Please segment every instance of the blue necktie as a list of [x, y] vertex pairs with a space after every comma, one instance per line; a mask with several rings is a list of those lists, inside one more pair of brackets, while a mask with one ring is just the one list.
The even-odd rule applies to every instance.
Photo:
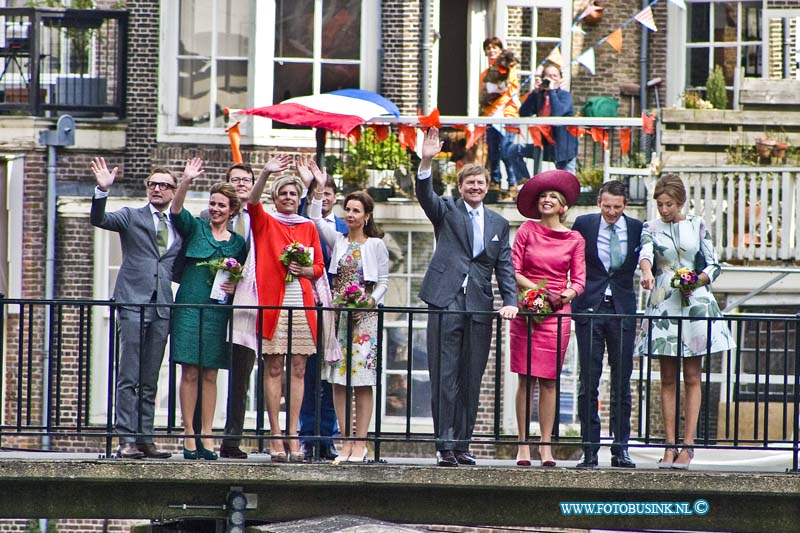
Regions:
[[479, 213], [477, 209], [471, 209], [470, 214], [472, 223], [473, 233], [473, 257], [477, 257], [484, 249], [483, 237], [479, 222]]
[[617, 234], [615, 225], [610, 225], [610, 238], [609, 242], [610, 250], [610, 265], [612, 270], [620, 268], [624, 262], [624, 256], [621, 249], [621, 244]]

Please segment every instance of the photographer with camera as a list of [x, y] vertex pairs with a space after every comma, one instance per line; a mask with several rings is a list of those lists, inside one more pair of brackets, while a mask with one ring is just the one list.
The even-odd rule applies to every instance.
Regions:
[[[520, 116], [559, 117], [574, 116], [572, 93], [562, 88], [562, 80], [560, 68], [554, 63], [548, 62], [537, 70], [537, 75], [534, 80], [533, 90], [529, 93], [520, 109]], [[509, 156], [525, 157], [534, 158], [534, 175], [540, 173], [541, 159], [554, 163], [557, 169], [567, 170], [575, 175], [578, 149], [578, 139], [566, 130], [566, 126], [552, 126], [551, 131], [552, 143], [542, 138], [543, 148], [536, 147], [532, 144], [511, 146]]]

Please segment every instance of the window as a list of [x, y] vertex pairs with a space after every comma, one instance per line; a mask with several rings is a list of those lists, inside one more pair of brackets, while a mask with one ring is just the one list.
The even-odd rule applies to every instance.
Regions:
[[717, 66], [721, 67], [729, 90], [728, 101], [733, 102], [734, 69], [741, 66], [741, 75], [749, 77], [762, 77], [762, 68], [761, 1], [701, 2], [691, 1], [687, 2], [686, 19], [686, 89], [696, 90], [704, 94], [706, 81], [710, 72]]
[[[427, 313], [411, 316], [411, 327], [409, 331], [409, 314], [387, 312], [384, 317], [385, 358], [383, 379], [384, 403], [384, 430], [398, 430], [405, 422], [405, 418], [409, 410], [408, 397], [409, 381], [411, 389], [410, 415], [415, 423], [431, 423], [431, 386], [428, 371], [426, 339]], [[427, 267], [434, 250], [434, 237], [432, 231], [405, 230], [386, 231], [385, 240], [390, 253], [391, 266], [388, 291], [384, 300], [385, 307], [418, 307], [426, 305], [417, 297]]]
[[[266, 106], [294, 97], [347, 88], [375, 89], [377, 82], [377, 42], [379, 25], [367, 23], [378, 18], [378, 3], [359, 0], [265, 0], [261, 1], [205, 0], [181, 0], [177, 2], [162, 3], [160, 97], [163, 112], [159, 117], [159, 134], [171, 136], [163, 141], [226, 143], [224, 110]], [[282, 136], [313, 146], [313, 136], [310, 130], [289, 132], [290, 125], [275, 123], [263, 118], [247, 118], [242, 127], [242, 134], [255, 144], [275, 141]]]

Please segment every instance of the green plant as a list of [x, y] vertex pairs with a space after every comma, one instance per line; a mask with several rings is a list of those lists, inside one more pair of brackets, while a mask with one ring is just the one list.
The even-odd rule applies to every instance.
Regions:
[[735, 144], [729, 146], [725, 149], [726, 155], [726, 162], [731, 165], [736, 165], [740, 166], [757, 164], [757, 157], [755, 149], [753, 145], [744, 143], [741, 138], [738, 138]]
[[716, 65], [711, 73], [709, 73], [706, 84], [706, 98], [712, 105], [716, 109], [726, 109], [728, 103], [727, 92], [724, 75], [722, 69], [719, 65]]
[[350, 160], [355, 159], [354, 165], [365, 163], [365, 168], [380, 170], [393, 170], [401, 166], [410, 167], [410, 156], [404, 147], [399, 143], [395, 134], [391, 130], [385, 140], [379, 141], [374, 130], [365, 127], [360, 138], [354, 143], [350, 143], [346, 150], [347, 158], [346, 165], [350, 164]]
[[355, 158], [349, 158], [346, 161], [342, 169], [342, 181], [343, 185], [352, 188], [362, 188], [366, 186], [368, 178], [366, 162], [356, 160]]
[[579, 181], [581, 185], [594, 191], [598, 190], [602, 184], [604, 179], [604, 173], [603, 168], [597, 167], [583, 167], [578, 170], [577, 175]]
[[698, 92], [693, 90], [689, 90], [684, 93], [683, 98], [684, 105], [685, 109], [712, 109], [713, 107], [711, 103], [703, 99]]
[[647, 168], [648, 166], [647, 155], [643, 152], [631, 152], [622, 158], [623, 166], [629, 168]]

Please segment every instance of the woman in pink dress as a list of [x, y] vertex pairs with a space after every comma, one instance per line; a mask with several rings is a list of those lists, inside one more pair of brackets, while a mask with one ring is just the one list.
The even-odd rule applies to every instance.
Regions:
[[[517, 197], [517, 207], [521, 214], [532, 219], [522, 224], [516, 233], [512, 255], [519, 291], [535, 288], [540, 282], [546, 282], [547, 299], [553, 314], [539, 323], [521, 312], [510, 326], [511, 370], [519, 375], [516, 399], [516, 412], [520, 441], [526, 441], [529, 431], [529, 416], [536, 383], [539, 385], [539, 404], [538, 408], [541, 437], [539, 448], [542, 466], [555, 466], [550, 444], [555, 415], [556, 395], [556, 381], [563, 362], [570, 335], [571, 325], [569, 317], [562, 316], [571, 312], [570, 302], [585, 289], [584, 239], [580, 234], [564, 226], [565, 212], [578, 198], [580, 187], [575, 175], [563, 170], [550, 170], [536, 175], [525, 184]], [[530, 466], [530, 447], [525, 445], [518, 448], [517, 461], [518, 466]]]

